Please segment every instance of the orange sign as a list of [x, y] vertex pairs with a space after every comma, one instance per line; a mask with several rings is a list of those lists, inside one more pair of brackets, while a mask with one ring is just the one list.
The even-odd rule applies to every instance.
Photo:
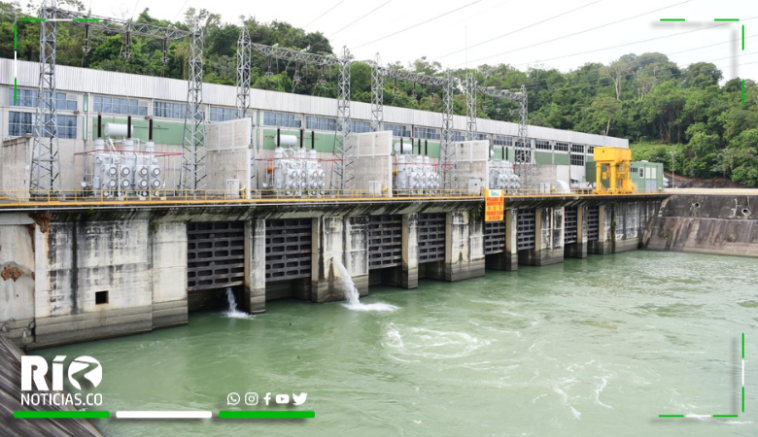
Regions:
[[485, 201], [485, 222], [504, 221], [504, 199], [502, 190], [486, 190]]

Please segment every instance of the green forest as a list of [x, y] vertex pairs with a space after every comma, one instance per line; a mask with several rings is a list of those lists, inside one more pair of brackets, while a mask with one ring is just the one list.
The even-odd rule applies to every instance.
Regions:
[[[634, 158], [661, 162], [671, 171], [671, 152], [675, 152], [675, 172], [684, 176], [704, 178], [723, 177], [747, 186], [758, 186], [758, 87], [754, 80], [745, 79], [744, 103], [742, 79], [723, 80], [722, 72], [712, 63], [702, 62], [680, 67], [661, 53], [626, 54], [609, 64], [587, 63], [565, 73], [553, 68], [532, 68], [522, 71], [506, 64], [482, 65], [475, 69], [451, 71], [460, 78], [473, 71], [479, 83], [486, 87], [516, 90], [525, 83], [529, 98], [529, 124], [627, 138], [632, 145]], [[187, 29], [192, 17], [199, 17], [204, 36], [204, 82], [234, 85], [236, 72], [236, 46], [242, 22], [247, 28], [253, 42], [330, 55], [338, 51], [321, 32], [306, 32], [281, 21], [262, 23], [251, 17], [241, 17], [238, 23], [223, 23], [219, 14], [188, 8], [180, 22], [155, 19], [146, 8], [137, 16], [136, 21]], [[130, 60], [124, 58], [124, 36], [92, 32], [90, 37], [91, 52], [84, 56], [84, 28], [62, 22], [57, 29], [57, 64], [129, 73], [179, 78], [186, 78], [188, 44], [186, 40], [172, 41], [168, 47], [169, 61], [163, 65], [163, 41], [132, 37]], [[327, 97], [337, 97], [336, 69], [309, 68], [253, 55], [252, 87]], [[385, 105], [441, 112], [441, 90], [402, 82], [385, 81]], [[20, 18], [37, 16], [38, 3], [22, 7], [15, 3], [0, 3], [0, 57], [13, 58], [13, 24]], [[19, 22], [18, 27], [18, 58], [37, 62], [39, 55], [39, 23]], [[371, 66], [356, 58], [351, 67], [353, 101], [371, 102]], [[516, 122], [519, 112], [512, 103], [479, 98], [478, 117]], [[443, 66], [422, 57], [409, 65], [394, 63], [389, 67], [430, 75], [444, 75]], [[59, 1], [61, 7], [83, 11], [85, 6], [78, 0]], [[461, 94], [455, 97], [455, 113], [465, 114], [465, 97]]]

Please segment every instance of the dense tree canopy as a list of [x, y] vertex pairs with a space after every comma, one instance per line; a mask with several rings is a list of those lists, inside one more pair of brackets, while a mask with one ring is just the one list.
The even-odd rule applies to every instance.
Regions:
[[[453, 70], [452, 74], [461, 78], [471, 71], [482, 86], [516, 90], [524, 83], [529, 91], [529, 124], [628, 138], [632, 141], [634, 158], [664, 162], [669, 171], [672, 151], [676, 156], [676, 172], [693, 177], [725, 176], [745, 185], [758, 186], [758, 88], [754, 80], [745, 80], [745, 100], [742, 104], [742, 79], [732, 79], [721, 85], [723, 74], [714, 64], [700, 62], [681, 68], [661, 53], [627, 54], [609, 64], [587, 63], [567, 73], [552, 68], [536, 67], [522, 71], [508, 65], [482, 65], [472, 70]], [[162, 64], [162, 41], [132, 37], [130, 60], [124, 58], [124, 36], [92, 32], [90, 40], [92, 50], [86, 57], [83, 51], [84, 33], [81, 27], [62, 23], [58, 25], [58, 64], [105, 70], [179, 78], [186, 78], [188, 41], [170, 42], [168, 64]], [[155, 19], [147, 8], [135, 19], [142, 22], [187, 29], [192, 16], [199, 16], [205, 38], [204, 81], [233, 85], [236, 77], [236, 46], [240, 31], [239, 24], [223, 23], [217, 13], [189, 8], [180, 22]], [[251, 85], [258, 88], [336, 98], [337, 69], [307, 67], [254, 55]], [[336, 52], [321, 32], [309, 33], [283, 22], [261, 23], [252, 17], [241, 17], [254, 42], [323, 54]], [[388, 80], [385, 84], [385, 105], [442, 111], [441, 89]], [[32, 3], [24, 10], [16, 3], [0, 3], [0, 57], [13, 58], [13, 24], [19, 17], [38, 16]], [[39, 24], [18, 22], [19, 59], [37, 61], [39, 54]], [[519, 112], [512, 102], [479, 98], [478, 117], [516, 122]], [[366, 102], [371, 100], [370, 63], [354, 60], [352, 67], [352, 100]], [[422, 57], [407, 66], [393, 62], [388, 66], [430, 75], [444, 75], [443, 66]], [[465, 96], [458, 94], [454, 98], [456, 114], [465, 114]], [[63, 7], [84, 10], [80, 0], [65, 0]]]

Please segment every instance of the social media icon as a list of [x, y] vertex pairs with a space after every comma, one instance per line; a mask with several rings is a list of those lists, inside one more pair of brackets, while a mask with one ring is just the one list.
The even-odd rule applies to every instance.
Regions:
[[307, 393], [301, 393], [299, 396], [293, 393], [293, 399], [294, 405], [301, 405], [305, 402], [307, 397]]
[[238, 393], [232, 392], [227, 397], [227, 405], [238, 405], [241, 400], [240, 396]]
[[279, 404], [285, 404], [289, 403], [289, 396], [286, 394], [277, 394], [276, 397], [276, 403]]
[[245, 394], [245, 401], [246, 405], [252, 406], [258, 404], [258, 394], [254, 392], [249, 392]]

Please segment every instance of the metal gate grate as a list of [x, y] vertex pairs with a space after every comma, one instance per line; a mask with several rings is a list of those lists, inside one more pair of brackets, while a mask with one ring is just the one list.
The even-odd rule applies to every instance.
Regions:
[[369, 221], [369, 269], [377, 269], [401, 265], [402, 261], [402, 216], [398, 215], [385, 215], [383, 216], [370, 216]]
[[288, 219], [286, 220], [266, 220], [266, 270], [265, 274], [266, 282], [270, 282], [311, 277], [312, 227], [312, 219]]
[[432, 213], [428, 214], [419, 214], [418, 237], [418, 243], [419, 263], [424, 263], [444, 260], [445, 252], [446, 230], [446, 213]]
[[188, 244], [187, 272], [188, 278], [187, 291], [193, 291], [216, 289], [244, 284], [244, 222], [218, 222], [196, 223], [189, 222], [187, 226]]
[[592, 207], [588, 207], [586, 211], [587, 215], [587, 241], [597, 241], [599, 237], [599, 208], [596, 206]]
[[536, 226], [535, 219], [536, 215], [534, 209], [527, 209], [525, 210], [518, 210], [517, 215], [517, 250], [534, 249], [536, 237], [535, 239]]
[[577, 207], [564, 207], [564, 244], [571, 244], [577, 242], [578, 226], [578, 214]]
[[485, 222], [484, 229], [484, 251], [485, 255], [490, 254], [503, 253], [505, 246], [505, 222], [500, 221], [498, 222]]

